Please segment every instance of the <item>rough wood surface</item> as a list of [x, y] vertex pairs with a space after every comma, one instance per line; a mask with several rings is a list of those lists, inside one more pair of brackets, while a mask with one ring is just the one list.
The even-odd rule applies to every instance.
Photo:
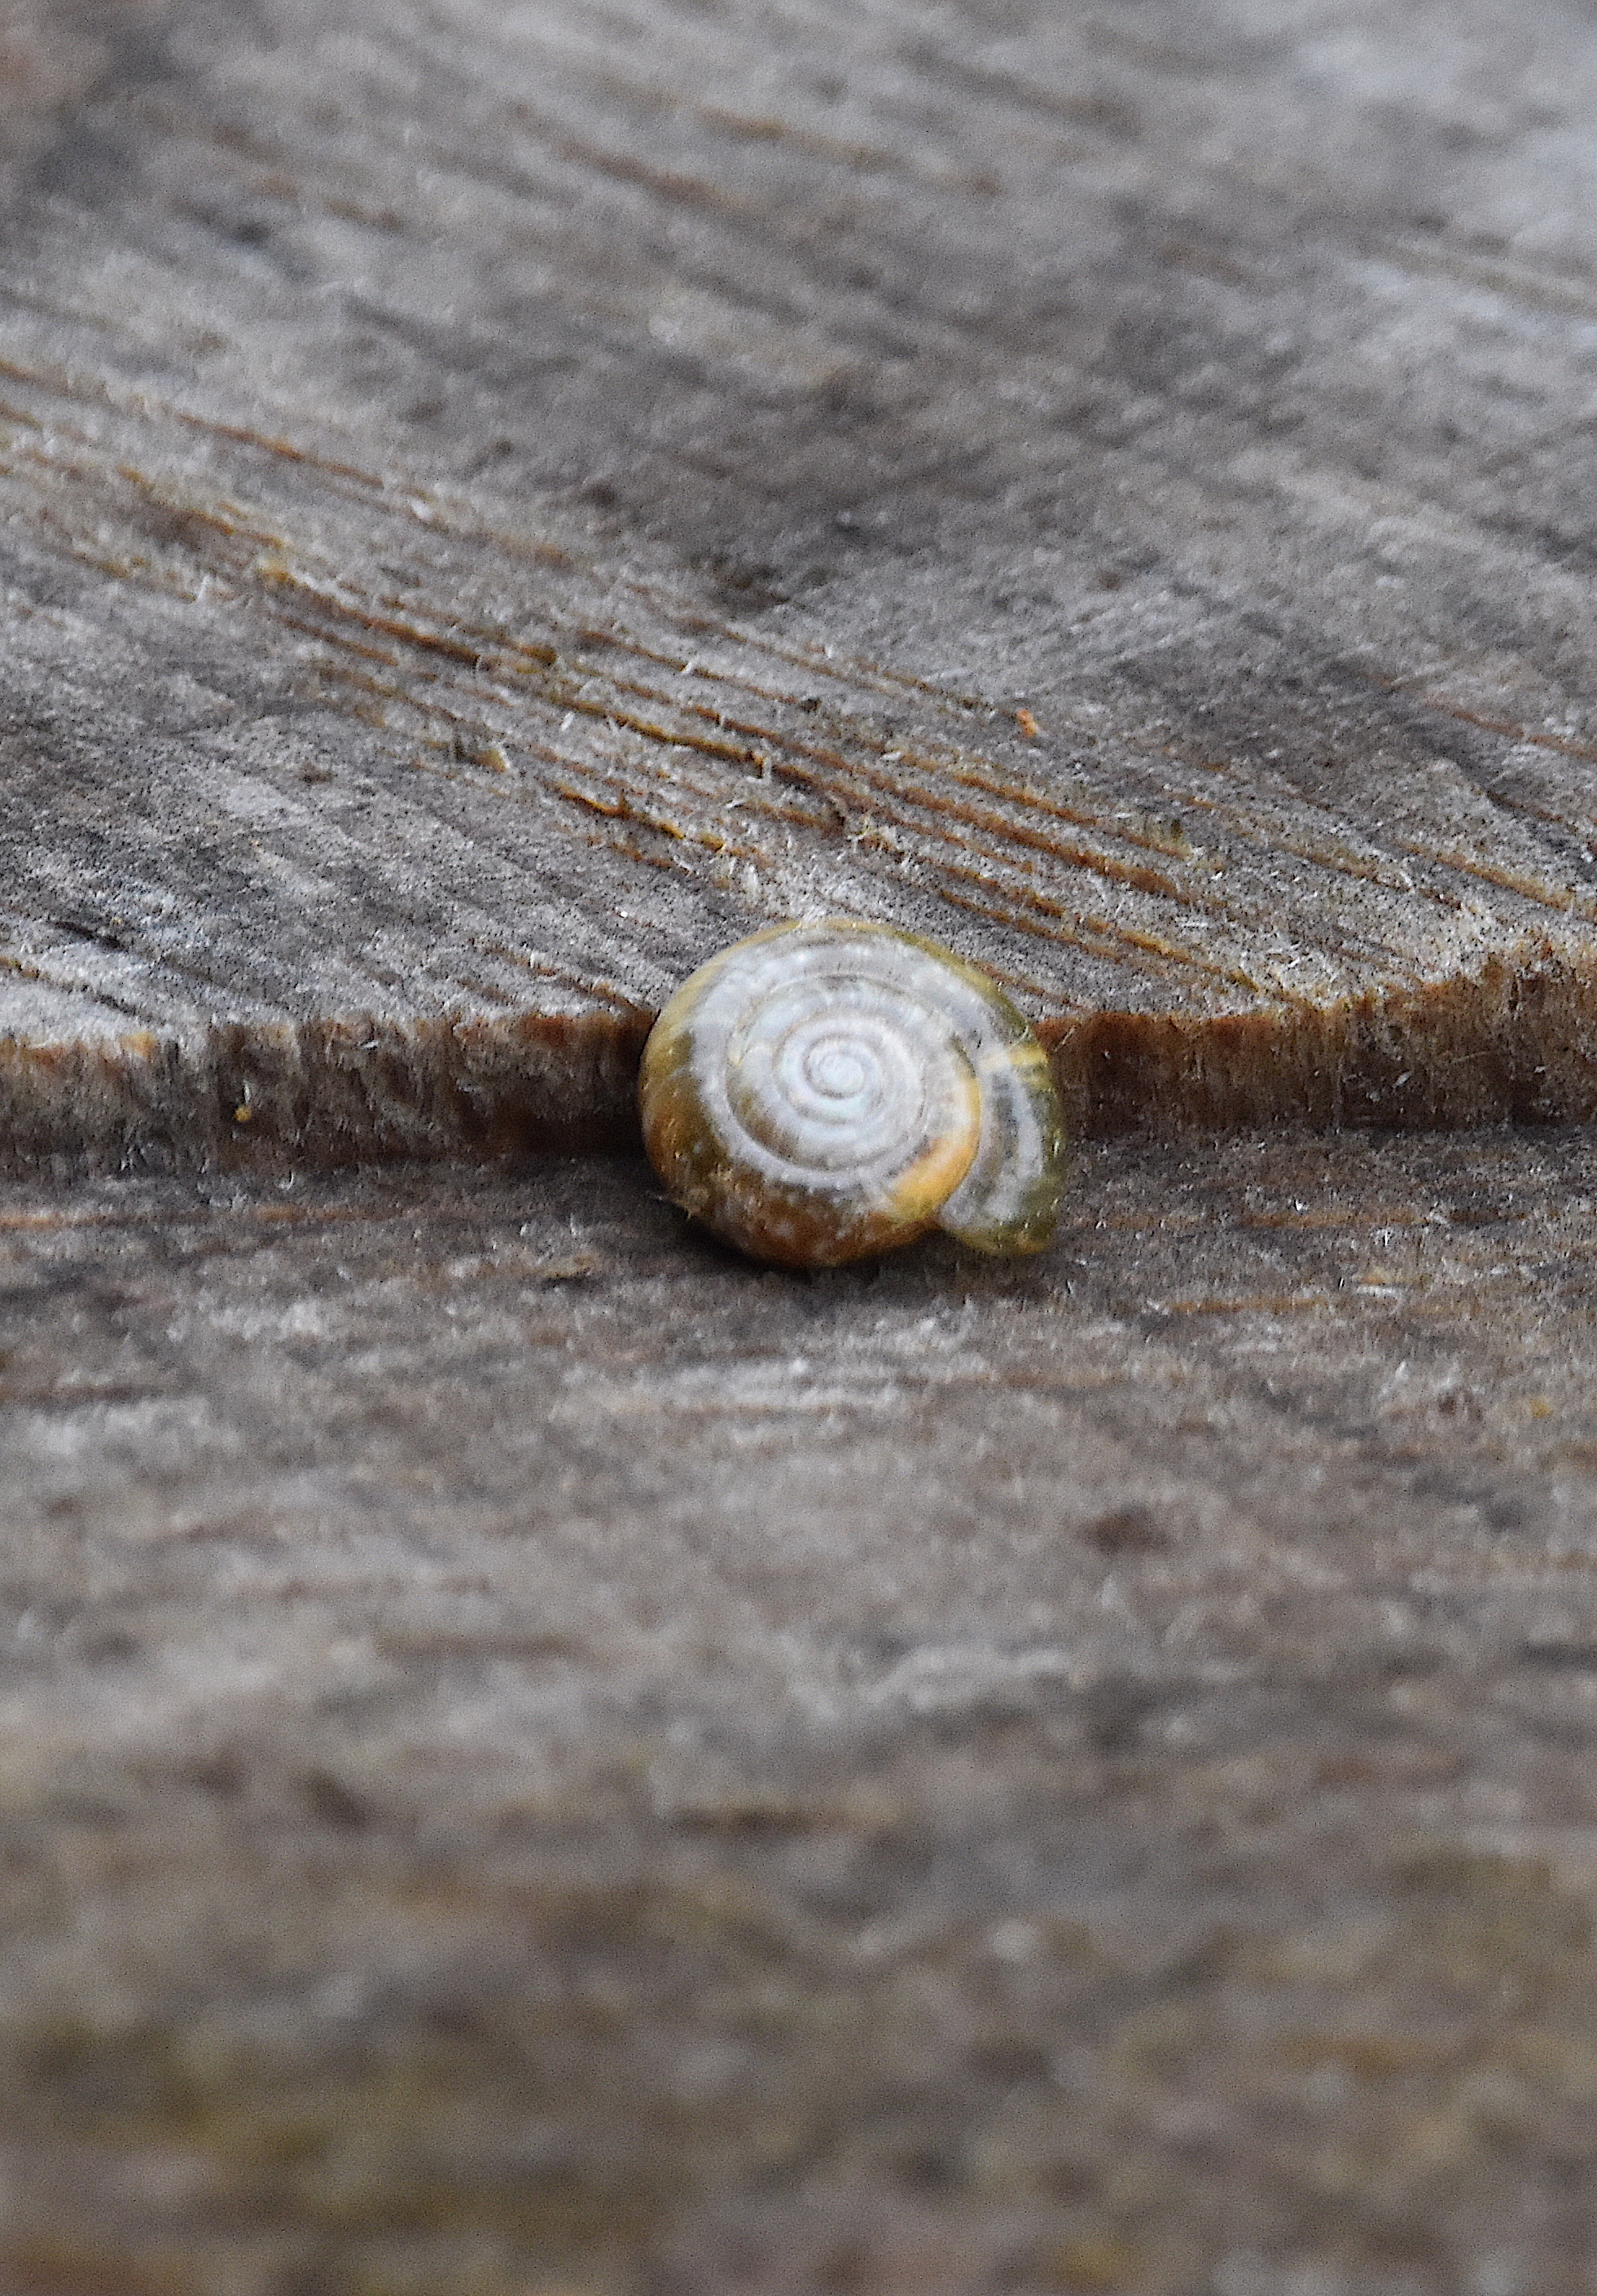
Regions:
[[1012, 1270], [929, 1244], [872, 1271], [761, 1275], [692, 1236], [633, 1166], [600, 1160], [479, 1178], [424, 1168], [310, 1182], [109, 1182], [0, 1194], [0, 1431], [7, 1478], [0, 1629], [0, 2139], [12, 2173], [0, 2284], [33, 2296], [1590, 2296], [1597, 2238], [1588, 2160], [1596, 2075], [1597, 1169], [1586, 1135], [1540, 1140], [1288, 1138], [1217, 1150], [1094, 1148], [1055, 1250]]
[[628, 1160], [313, 1168], [353, 1155], [490, 1152], [620, 1125], [643, 1021], [686, 966], [751, 921], [816, 905], [918, 923], [991, 963], [1040, 1019], [1085, 1132], [1300, 1118], [1446, 1122], [1592, 1109], [1593, 20], [1575, 0], [1362, 8], [1355, 0], [853, 0], [0, 2], [0, 1153], [63, 1167], [0, 1185], [0, 2290], [50, 2296], [1597, 2296], [1590, 2160], [1597, 2072], [1597, 1397], [1593, 1137], [1577, 1129], [1088, 1142], [1052, 1250], [1003, 1268], [938, 1243], [813, 1281], [751, 1270], [692, 1234]]
[[616, 1129], [643, 1019], [691, 964], [749, 924], [820, 907], [914, 923], [993, 966], [1047, 1029], [1078, 1125], [1577, 1116], [1597, 1107], [1590, 381], [1597, 46], [1584, 7], [1469, 0], [1393, 12], [1339, 1], [907, 5], [890, 0], [550, 5], [12, 0], [0, 69], [10, 164], [0, 311], [4, 1137], [13, 1159], [434, 1152]]

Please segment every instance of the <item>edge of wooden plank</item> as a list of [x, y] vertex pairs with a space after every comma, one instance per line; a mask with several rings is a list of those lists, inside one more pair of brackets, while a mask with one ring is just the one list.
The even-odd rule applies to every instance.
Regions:
[[[279, 1165], [315, 1169], [393, 1159], [486, 1160], [519, 1152], [580, 1151], [635, 1141], [635, 1066], [653, 1014], [643, 1009], [577, 1015], [360, 1016], [219, 1024], [184, 1031], [121, 1027], [105, 1012], [94, 1028], [7, 1025], [0, 1007], [0, 1169], [141, 1169]], [[1208, 1017], [1106, 1011], [1042, 1024], [1072, 1132], [1080, 1138], [1132, 1133], [1218, 1134], [1282, 1123], [1437, 1128], [1587, 1119], [1597, 1113], [1597, 965], [1584, 967], [1544, 947], [1526, 946], [1516, 962], [1493, 958], [1475, 978], [1334, 1002]]]

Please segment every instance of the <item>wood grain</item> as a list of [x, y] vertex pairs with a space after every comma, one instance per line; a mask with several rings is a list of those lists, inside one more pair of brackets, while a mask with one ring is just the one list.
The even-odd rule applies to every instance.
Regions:
[[502, 1156], [625, 1127], [638, 1035], [680, 972], [746, 924], [815, 906], [918, 924], [994, 966], [1040, 1021], [1084, 1131], [1544, 1117], [1590, 1111], [1594, 24], [1576, 0], [0, 0], [0, 1157], [57, 1168], [0, 1185], [0, 2286], [44, 2296], [1593, 2296], [1597, 1482], [1593, 1142], [1583, 1129], [1088, 1141], [1050, 1250], [1003, 1267], [934, 1242], [878, 1267], [797, 1278], [747, 1267], [687, 1229], [635, 1159]]
[[636, 1164], [594, 1157], [534, 1168], [13, 1184], [0, 1191], [0, 2283], [32, 2296], [833, 2296], [840, 2287], [951, 2296], [1283, 2296], [1319, 2284], [1356, 2296], [1591, 2296], [1597, 2217], [1586, 2162], [1597, 2037], [1597, 1168], [1586, 1133], [1090, 1146], [1057, 1244], [1020, 1267], [928, 1244], [874, 1267], [797, 1277], [752, 1268], [687, 1230]]
[[1460, 0], [1399, 16], [1350, 5], [1010, 5], [529, 6], [217, 4], [10, 11], [0, 45], [7, 208], [0, 295], [2, 1124], [11, 1161], [336, 1160], [615, 1136], [647, 1017], [691, 964], [750, 925], [815, 910], [881, 916], [945, 938], [1006, 980], [1046, 1032], [1078, 1128], [1555, 1118], [1597, 1109], [1590, 351], [1597, 39], [1582, 8]]

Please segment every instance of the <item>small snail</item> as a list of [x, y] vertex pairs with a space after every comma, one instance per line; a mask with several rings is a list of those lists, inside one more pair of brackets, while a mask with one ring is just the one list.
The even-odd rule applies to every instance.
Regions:
[[1062, 1181], [1063, 1121], [1045, 1054], [1023, 1017], [988, 978], [937, 944], [904, 931], [845, 920], [772, 926], [724, 950], [686, 980], [659, 1016], [642, 1056], [640, 1105], [646, 1149], [671, 1198], [725, 1240], [757, 1258], [790, 1266], [835, 1265], [905, 1243], [934, 1226], [990, 1254], [1020, 1254], [1041, 1250], [1053, 1230]]

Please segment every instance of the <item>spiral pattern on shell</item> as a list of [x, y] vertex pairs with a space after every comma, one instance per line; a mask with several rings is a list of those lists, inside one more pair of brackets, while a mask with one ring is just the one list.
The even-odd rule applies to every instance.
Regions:
[[1023, 1253], [1042, 1248], [1053, 1230], [1062, 1179], [1063, 1124], [1045, 1054], [1022, 1016], [987, 977], [931, 941], [893, 928], [836, 920], [774, 926], [724, 950], [687, 980], [661, 1013], [644, 1049], [639, 1099], [646, 1148], [672, 1199], [726, 1241], [756, 1257], [792, 1266], [836, 1264], [889, 1249], [938, 1226], [989, 1253]]

